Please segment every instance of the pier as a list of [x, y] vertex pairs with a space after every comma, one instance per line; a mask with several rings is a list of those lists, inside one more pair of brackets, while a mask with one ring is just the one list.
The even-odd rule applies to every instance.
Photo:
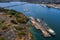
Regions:
[[47, 26], [47, 24], [42, 21], [38, 22], [32, 17], [29, 18], [32, 20], [30, 20], [32, 24], [33, 24], [35, 28], [41, 30], [41, 31], [45, 38], [46, 37], [51, 37], [50, 32], [53, 36], [53, 33], [55, 35], [54, 31], [50, 28]]

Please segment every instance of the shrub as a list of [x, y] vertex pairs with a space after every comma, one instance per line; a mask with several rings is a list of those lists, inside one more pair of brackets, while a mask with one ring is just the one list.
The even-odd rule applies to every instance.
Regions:
[[0, 40], [7, 40], [3, 37], [0, 37]]
[[2, 30], [8, 29], [7, 28], [7, 26], [3, 24], [2, 26]]
[[25, 28], [19, 27], [15, 27], [16, 30], [23, 30]]
[[26, 33], [24, 32], [18, 32], [18, 34], [19, 36], [24, 35], [26, 35]]

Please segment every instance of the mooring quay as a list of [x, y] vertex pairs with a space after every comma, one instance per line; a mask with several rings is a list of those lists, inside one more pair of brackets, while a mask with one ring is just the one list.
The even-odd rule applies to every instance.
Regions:
[[53, 35], [54, 37], [55, 33], [52, 29], [48, 27], [46, 23], [42, 20], [38, 19], [34, 19], [33, 17], [29, 17], [31, 22], [35, 27], [37, 29], [41, 30], [42, 34], [43, 32], [44, 37], [51, 37]]

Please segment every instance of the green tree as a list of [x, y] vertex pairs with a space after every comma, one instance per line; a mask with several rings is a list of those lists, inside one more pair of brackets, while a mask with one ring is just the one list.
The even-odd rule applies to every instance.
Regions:
[[18, 34], [19, 36], [24, 35], [26, 35], [26, 33], [24, 32], [18, 32]]
[[2, 30], [4, 30], [8, 28], [7, 26], [3, 24], [2, 26]]
[[16, 30], [23, 30], [25, 28], [19, 27], [15, 27]]
[[3, 37], [0, 37], [0, 40], [7, 40]]

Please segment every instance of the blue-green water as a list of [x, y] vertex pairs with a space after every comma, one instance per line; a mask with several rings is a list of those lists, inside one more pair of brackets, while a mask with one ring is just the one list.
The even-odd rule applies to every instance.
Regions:
[[23, 2], [12, 2], [10, 3], [0, 3], [0, 5], [1, 7], [13, 5], [17, 4], [21, 4], [18, 6], [10, 7], [10, 9], [12, 9], [16, 10], [20, 12], [23, 12], [27, 17], [32, 16], [36, 18], [44, 18], [45, 21], [54, 31], [55, 29], [56, 35], [57, 36], [49, 38], [45, 38], [42, 36], [40, 35], [42, 35], [40, 31], [35, 29], [33, 26], [30, 30], [32, 33], [34, 37], [34, 40], [60, 40], [60, 10], [52, 8], [44, 7], [43, 7], [39, 4], [34, 4]]

